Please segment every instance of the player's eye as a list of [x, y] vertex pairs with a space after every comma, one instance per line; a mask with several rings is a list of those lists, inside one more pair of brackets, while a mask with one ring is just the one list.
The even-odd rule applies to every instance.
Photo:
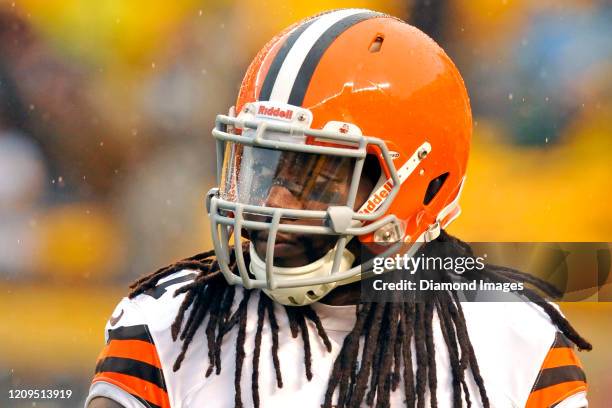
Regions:
[[301, 191], [301, 186], [300, 186], [296, 183], [290, 180], [280, 177], [276, 177], [273, 182], [273, 186], [280, 186], [285, 188], [291, 192], [292, 194], [297, 196]]
[[273, 172], [271, 168], [263, 162], [258, 162], [253, 165], [253, 172], [256, 177], [268, 177], [273, 175]]

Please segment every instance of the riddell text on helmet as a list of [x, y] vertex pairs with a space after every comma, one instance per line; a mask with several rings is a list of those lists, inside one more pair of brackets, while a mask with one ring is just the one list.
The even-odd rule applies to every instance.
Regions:
[[283, 109], [276, 107], [271, 107], [259, 106], [257, 114], [261, 115], [291, 120], [293, 116], [293, 110], [289, 109]]
[[362, 207], [358, 212], [361, 214], [369, 214], [375, 211], [388, 196], [393, 187], [393, 183], [389, 180], [379, 188], [377, 190], [368, 200]]

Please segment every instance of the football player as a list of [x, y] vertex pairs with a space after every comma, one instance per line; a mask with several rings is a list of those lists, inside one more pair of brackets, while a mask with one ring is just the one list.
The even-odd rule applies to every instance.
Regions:
[[417, 251], [428, 256], [471, 257], [472, 248], [444, 230], [459, 213], [458, 202], [465, 176], [472, 128], [469, 98], [459, 71], [441, 48], [421, 31], [391, 16], [364, 9], [344, 9], [323, 13], [299, 22], [276, 36], [259, 52], [245, 74], [235, 106], [228, 115], [218, 115], [213, 135], [217, 139], [218, 185], [206, 198], [215, 249], [167, 266], [133, 283], [131, 293], [119, 303], [106, 327], [106, 345], [100, 355], [87, 402], [87, 407], [362, 407], [585, 407], [587, 384], [575, 350], [592, 348], [542, 294], [556, 294], [553, 287], [518, 271], [492, 265], [461, 275], [442, 269], [435, 272], [440, 279], [484, 279], [495, 282], [522, 282], [530, 285], [523, 293], [529, 302], [465, 303], [452, 291], [442, 291], [419, 301], [389, 302], [361, 302], [359, 284], [368, 269], [357, 256], [362, 245], [386, 244], [387, 251]]

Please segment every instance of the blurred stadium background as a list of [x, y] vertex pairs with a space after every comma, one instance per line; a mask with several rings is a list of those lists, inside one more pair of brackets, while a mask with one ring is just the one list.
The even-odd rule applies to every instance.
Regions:
[[[275, 32], [301, 18], [324, 9], [342, 7], [367, 7], [394, 14], [423, 29], [445, 47], [466, 78], [475, 114], [474, 145], [463, 201], [464, 213], [450, 231], [471, 241], [612, 241], [612, 214], [610, 210], [612, 133], [612, 7], [606, 1], [582, 0], [551, 1], [503, 0], [351, 1], [245, 0], [172, 1], [0, 0], [0, 311], [0, 406], [33, 407], [32, 401], [7, 400], [9, 388], [61, 388], [74, 390], [70, 401], [36, 401], [38, 407], [81, 407], [103, 338], [103, 325], [132, 278], [211, 246], [202, 199], [214, 180], [213, 142], [210, 133], [215, 116], [232, 105], [242, 75], [251, 57]], [[594, 352], [581, 354], [590, 382], [592, 407], [609, 406], [612, 356], [607, 347], [612, 330], [612, 303], [564, 303], [564, 311], [595, 346]]]

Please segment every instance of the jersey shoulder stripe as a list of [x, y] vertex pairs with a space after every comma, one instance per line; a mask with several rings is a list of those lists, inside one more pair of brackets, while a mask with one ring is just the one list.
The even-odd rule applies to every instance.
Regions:
[[106, 345], [100, 354], [96, 367], [93, 383], [103, 381], [119, 387], [133, 396], [146, 406], [152, 408], [163, 408], [170, 407], [166, 384], [161, 363], [155, 345], [146, 325], [135, 325], [131, 326], [122, 326], [108, 331]]
[[120, 402], [131, 396], [140, 405], [151, 408], [168, 408], [180, 392], [181, 384], [176, 383], [176, 378], [171, 371], [172, 363], [176, 357], [174, 343], [170, 336], [170, 327], [185, 295], [175, 296], [176, 289], [190, 283], [198, 273], [190, 270], [182, 270], [160, 280], [158, 284], [133, 298], [124, 298], [119, 302], [108, 321], [105, 330], [105, 344], [97, 359], [95, 373], [90, 390], [88, 401], [98, 396], [103, 396]]
[[107, 330], [107, 336], [109, 341], [114, 340], [137, 340], [153, 344], [153, 342], [147, 327], [146, 325], [134, 325], [132, 326], [123, 326]]
[[112, 340], [102, 351], [98, 359], [98, 364], [102, 364], [107, 358], [117, 358], [139, 360], [157, 368], [161, 368], [161, 364], [158, 357], [154, 344], [138, 340]]
[[545, 358], [539, 373], [527, 401], [526, 408], [547, 407], [551, 407], [576, 394], [586, 392], [587, 388], [586, 377], [581, 364], [571, 343], [563, 334], [558, 332], [556, 336], [553, 344]]

